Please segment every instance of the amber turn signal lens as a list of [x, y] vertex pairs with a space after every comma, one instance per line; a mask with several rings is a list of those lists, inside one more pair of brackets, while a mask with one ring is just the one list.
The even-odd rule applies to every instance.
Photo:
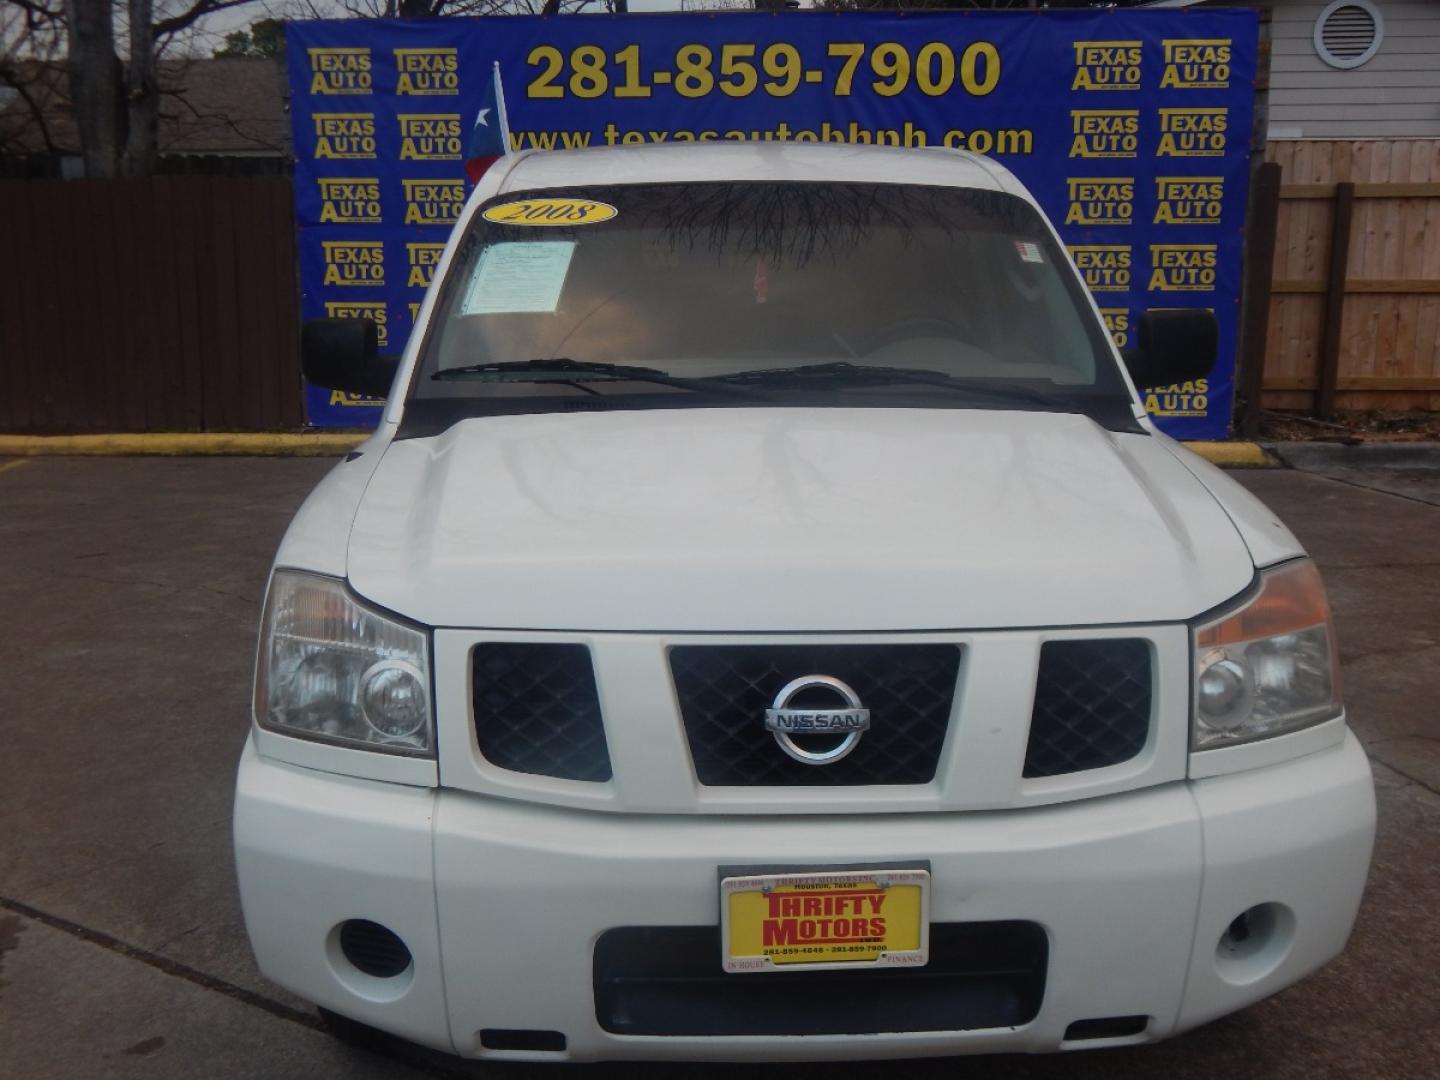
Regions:
[[1264, 574], [1260, 592], [1251, 603], [1233, 615], [1198, 629], [1196, 637], [1197, 647], [1207, 648], [1280, 635], [1329, 623], [1331, 613], [1318, 569], [1307, 559]]

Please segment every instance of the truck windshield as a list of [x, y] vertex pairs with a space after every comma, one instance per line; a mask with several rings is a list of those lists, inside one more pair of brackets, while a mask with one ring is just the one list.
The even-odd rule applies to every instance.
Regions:
[[635, 395], [654, 405], [670, 405], [724, 383], [715, 404], [788, 401], [787, 394], [843, 405], [887, 402], [887, 395], [949, 400], [970, 387], [975, 407], [1041, 408], [1103, 400], [1113, 407], [1130, 401], [1106, 340], [1065, 257], [1036, 211], [1022, 199], [996, 191], [887, 184], [751, 183], [596, 186], [505, 194], [481, 208], [457, 249], [411, 390], [411, 400]]

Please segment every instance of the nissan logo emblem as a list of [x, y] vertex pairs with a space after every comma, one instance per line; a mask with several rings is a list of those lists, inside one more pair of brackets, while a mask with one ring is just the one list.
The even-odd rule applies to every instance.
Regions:
[[[840, 760], [853, 751], [870, 725], [870, 711], [864, 707], [855, 691], [840, 679], [823, 675], [806, 675], [788, 682], [776, 695], [771, 706], [766, 709], [764, 722], [781, 748], [794, 759], [808, 765], [827, 765]], [[842, 706], [833, 708], [792, 708], [789, 704], [804, 692], [817, 689], [829, 691], [840, 699]], [[842, 740], [827, 750], [813, 751], [798, 745], [793, 737], [797, 735], [825, 735], [842, 734]]]

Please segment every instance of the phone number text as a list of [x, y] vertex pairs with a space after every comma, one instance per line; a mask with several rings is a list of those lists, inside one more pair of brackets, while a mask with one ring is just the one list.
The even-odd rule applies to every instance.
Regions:
[[1002, 74], [999, 51], [991, 42], [975, 41], [958, 50], [945, 42], [930, 42], [913, 49], [898, 43], [829, 42], [824, 64], [808, 64], [797, 45], [781, 42], [761, 48], [753, 43], [729, 43], [714, 47], [698, 43], [681, 45], [664, 62], [667, 67], [650, 67], [643, 61], [639, 44], [630, 44], [610, 54], [597, 45], [579, 45], [566, 53], [551, 45], [535, 46], [526, 58], [534, 73], [526, 89], [529, 99], [594, 98], [650, 98], [657, 87], [668, 87], [684, 98], [701, 98], [716, 92], [738, 99], [762, 92], [773, 97], [788, 97], [805, 85], [819, 85], [838, 98], [867, 91], [883, 97], [895, 97], [913, 86], [924, 95], [937, 98], [956, 90], [978, 98], [994, 91]]

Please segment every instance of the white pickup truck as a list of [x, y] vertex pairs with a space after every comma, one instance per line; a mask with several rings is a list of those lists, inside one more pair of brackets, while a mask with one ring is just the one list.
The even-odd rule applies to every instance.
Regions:
[[1290, 532], [1240, 486], [1153, 428], [1134, 389], [1198, 378], [1214, 361], [1216, 325], [1203, 309], [1144, 312], [1135, 349], [1118, 355], [1052, 227], [1017, 179], [989, 160], [955, 152], [754, 144], [610, 149], [507, 157], [485, 174], [453, 233], [403, 358], [380, 358], [365, 320], [308, 323], [303, 360], [314, 384], [390, 396], [376, 434], [325, 478], [297, 514], [276, 556], [260, 633], [252, 731], [239, 770], [233, 830], [246, 925], [263, 974], [346, 1021], [472, 1058], [794, 1060], [1059, 1050], [1160, 1040], [1275, 993], [1335, 956], [1347, 941], [1367, 874], [1374, 829], [1373, 781], [1342, 709], [1333, 625], [1318, 573]]

